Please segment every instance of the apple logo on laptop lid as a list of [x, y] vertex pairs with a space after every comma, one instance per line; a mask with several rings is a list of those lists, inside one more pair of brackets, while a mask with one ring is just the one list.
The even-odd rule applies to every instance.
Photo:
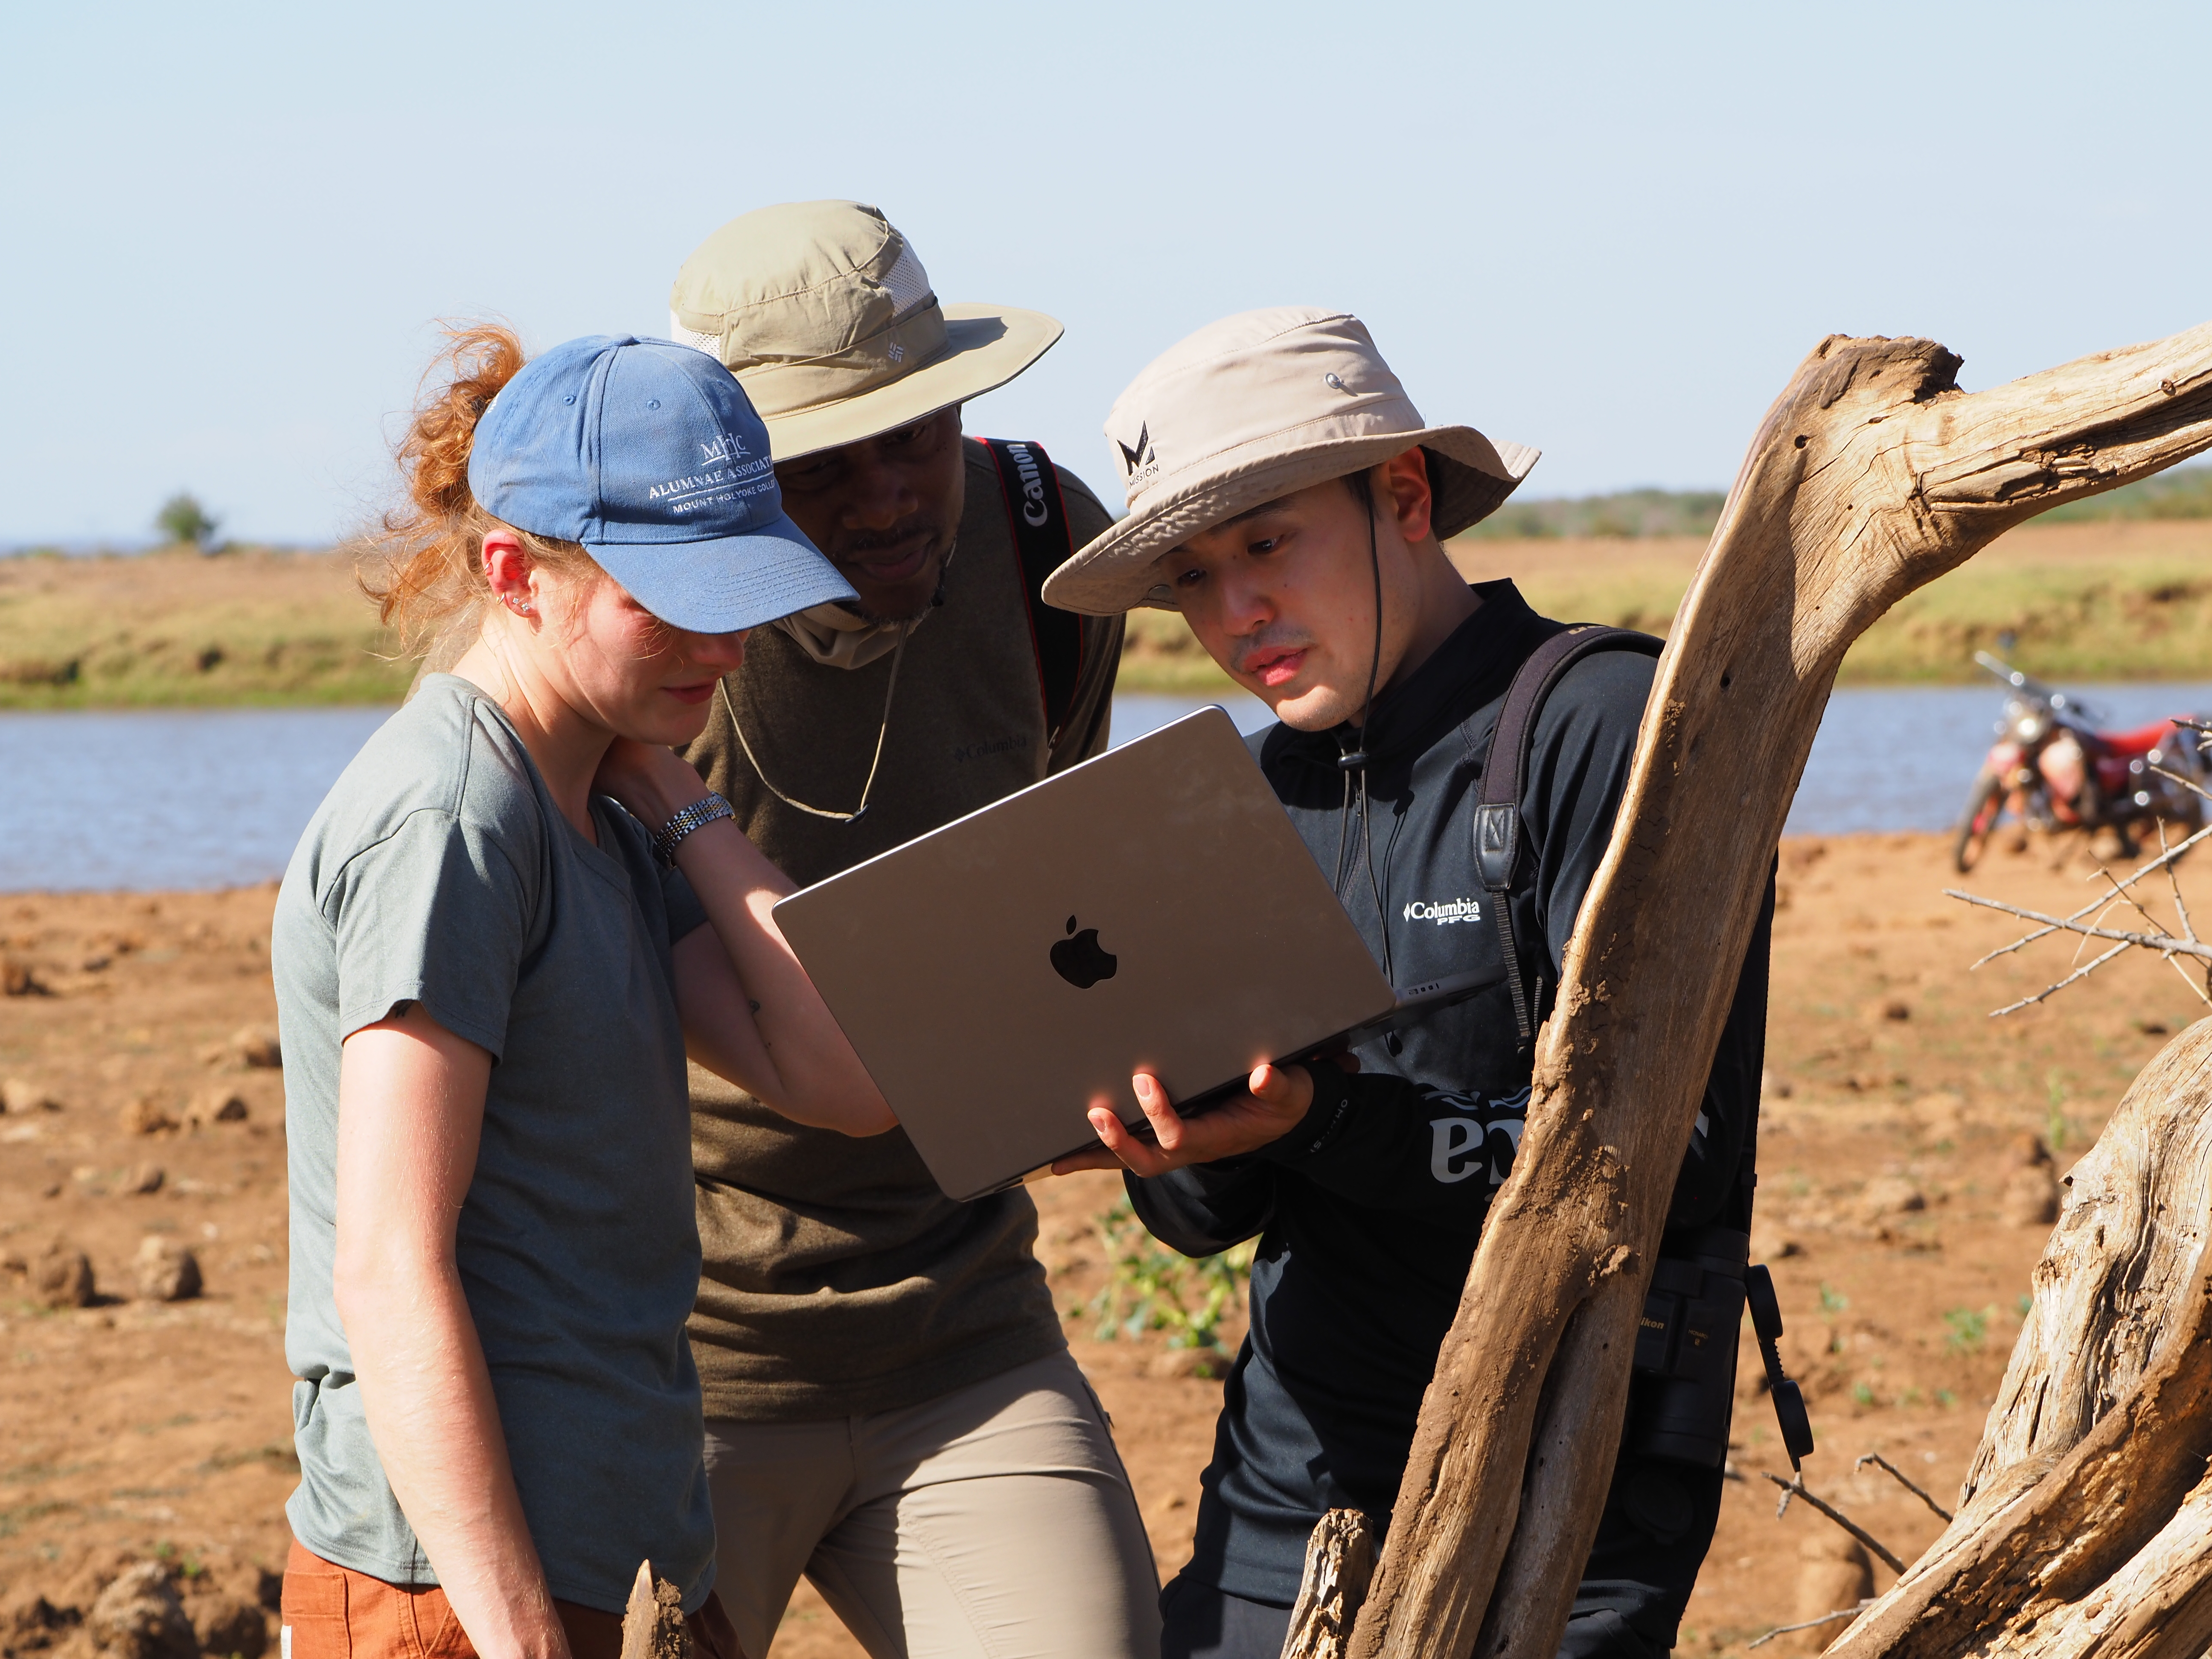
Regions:
[[1054, 944], [1049, 952], [1051, 965], [1059, 975], [1077, 989], [1089, 989], [1098, 981], [1113, 977], [1118, 969], [1118, 957], [1101, 947], [1097, 928], [1077, 929], [1077, 918], [1071, 915], [1066, 922], [1067, 937]]

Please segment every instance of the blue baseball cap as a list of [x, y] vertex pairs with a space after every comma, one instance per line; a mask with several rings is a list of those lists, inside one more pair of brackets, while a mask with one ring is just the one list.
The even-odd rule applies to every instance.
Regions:
[[499, 392], [477, 426], [468, 471], [471, 491], [487, 512], [521, 531], [580, 545], [648, 611], [678, 629], [712, 635], [747, 629], [825, 602], [854, 600], [855, 592], [782, 510], [766, 430], [743, 389], [716, 358], [684, 345], [625, 335], [573, 339], [532, 360]]

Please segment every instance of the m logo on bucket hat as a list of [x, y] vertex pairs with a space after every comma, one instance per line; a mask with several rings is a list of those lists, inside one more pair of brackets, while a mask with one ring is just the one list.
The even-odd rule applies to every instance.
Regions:
[[1148, 422], [1141, 422], [1134, 445], [1115, 441], [1124, 463], [1125, 488], [1135, 489], [1150, 481], [1158, 470], [1157, 457], [1149, 433]]
[[712, 356], [684, 346], [623, 336], [573, 339], [530, 362], [502, 388], [478, 424], [469, 462], [470, 490], [487, 512], [518, 530], [580, 545], [649, 612], [676, 627], [697, 633], [735, 632], [817, 605], [854, 599], [854, 592], [783, 512], [765, 431], [742, 388]]
[[[1538, 458], [1534, 449], [1492, 441], [1469, 426], [1425, 422], [1356, 316], [1320, 307], [1279, 307], [1240, 313], [1200, 329], [1154, 360], [1124, 392], [1109, 413], [1104, 428], [1124, 469], [1128, 512], [1058, 568], [1042, 588], [1046, 603], [1079, 613], [1115, 614], [1141, 605], [1176, 608], [1175, 592], [1153, 566], [1187, 539], [1261, 503], [1369, 467], [1418, 447], [1427, 458], [1435, 535], [1445, 539], [1480, 520], [1509, 496]], [[1163, 466], [1155, 446], [1164, 438], [1170, 460]]]

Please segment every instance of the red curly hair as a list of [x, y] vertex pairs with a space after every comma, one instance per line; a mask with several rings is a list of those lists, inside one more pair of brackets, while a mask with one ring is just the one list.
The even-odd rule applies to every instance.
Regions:
[[406, 485], [407, 501], [382, 516], [379, 528], [361, 543], [356, 579], [397, 635], [404, 655], [422, 655], [447, 623], [478, 605], [489, 593], [483, 561], [483, 538], [495, 529], [511, 530], [540, 567], [562, 575], [593, 577], [599, 568], [583, 547], [508, 526], [483, 509], [470, 491], [468, 469], [477, 424], [500, 390], [523, 368], [527, 357], [516, 333], [500, 324], [448, 327], [446, 345], [426, 370], [408, 431], [398, 447], [397, 460]]

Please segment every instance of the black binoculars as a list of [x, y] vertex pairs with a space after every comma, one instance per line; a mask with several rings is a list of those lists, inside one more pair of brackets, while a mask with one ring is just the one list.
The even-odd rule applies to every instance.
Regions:
[[1801, 1390], [1784, 1372], [1777, 1344], [1784, 1328], [1771, 1274], [1764, 1265], [1748, 1265], [1748, 1234], [1722, 1226], [1671, 1234], [1662, 1244], [1644, 1308], [1635, 1349], [1626, 1449], [1640, 1455], [1717, 1468], [1725, 1462], [1735, 1387], [1738, 1334], [1743, 1310], [1749, 1305], [1784, 1446], [1795, 1468], [1814, 1450], [1814, 1439]]

